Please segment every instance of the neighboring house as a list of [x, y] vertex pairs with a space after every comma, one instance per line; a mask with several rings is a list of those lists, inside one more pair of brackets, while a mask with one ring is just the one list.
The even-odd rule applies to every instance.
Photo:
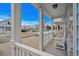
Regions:
[[3, 21], [0, 21], [0, 33], [4, 33], [8, 31], [11, 31], [11, 19], [10, 18]]

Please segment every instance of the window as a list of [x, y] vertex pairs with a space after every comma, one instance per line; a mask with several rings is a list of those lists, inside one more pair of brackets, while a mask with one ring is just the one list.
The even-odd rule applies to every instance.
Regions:
[[6, 26], [5, 31], [11, 31], [11, 27], [7, 27]]

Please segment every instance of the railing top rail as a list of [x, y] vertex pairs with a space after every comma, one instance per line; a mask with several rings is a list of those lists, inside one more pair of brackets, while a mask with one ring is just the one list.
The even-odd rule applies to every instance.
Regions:
[[[48, 31], [44, 32], [44, 34], [48, 34], [53, 32], [51, 31]], [[39, 34], [39, 32], [36, 33]]]
[[15, 44], [16, 46], [25, 50], [27, 50], [38, 55], [43, 56], [55, 56], [48, 53], [44, 52], [40, 50], [35, 49], [31, 47], [21, 44], [16, 42]]

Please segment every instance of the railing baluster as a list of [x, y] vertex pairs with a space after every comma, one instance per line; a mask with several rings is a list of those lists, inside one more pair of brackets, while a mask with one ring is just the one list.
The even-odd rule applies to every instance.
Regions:
[[25, 52], [26, 51], [22, 50], [22, 55], [25, 56]]
[[21, 56], [23, 56], [23, 49], [21, 47]]
[[24, 49], [21, 49], [21, 56], [24, 56]]
[[19, 57], [19, 48], [17, 48], [18, 52], [17, 54]]
[[28, 50], [26, 53], [27, 56], [30, 56], [28, 54]]
[[16, 56], [18, 56], [18, 48], [16, 46]]
[[21, 50], [21, 48], [19, 48], [19, 56], [21, 56], [22, 55]]
[[15, 50], [14, 51], [15, 55], [13, 56], [16, 56], [16, 49], [18, 48], [14, 47]]

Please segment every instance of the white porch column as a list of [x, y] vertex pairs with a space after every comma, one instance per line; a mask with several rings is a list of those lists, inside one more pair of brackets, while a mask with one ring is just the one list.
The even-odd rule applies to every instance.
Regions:
[[53, 36], [53, 17], [52, 20], [51, 25], [52, 37], [52, 41], [54, 39]]
[[20, 34], [21, 30], [20, 31], [21, 27], [21, 21], [20, 14], [21, 16], [20, 11], [20, 3], [14, 4], [13, 2], [11, 5], [11, 42], [12, 44], [11, 55], [15, 55], [16, 51], [15, 50], [15, 44], [14, 46], [15, 42], [21, 42], [20, 38]]
[[74, 32], [73, 37], [73, 55], [75, 56], [79, 56], [79, 3], [74, 3], [73, 6], [73, 34]]
[[39, 32], [39, 48], [40, 50], [44, 50], [43, 45], [44, 41], [43, 43], [43, 10], [41, 6], [39, 9], [39, 19], [40, 23]]
[[69, 57], [70, 53], [70, 36], [69, 32], [70, 34], [69, 27], [70, 16], [69, 11], [70, 13], [69, 8], [70, 8], [68, 3], [67, 7], [67, 11], [65, 12], [67, 12], [65, 16], [65, 21], [64, 19], [65, 28], [64, 26], [65, 32], [64, 30], [65, 34], [63, 35], [65, 35], [64, 40], [65, 38], [65, 42], [67, 46], [67, 54]]
[[70, 27], [69, 29], [70, 23], [70, 4], [68, 4], [68, 8], [67, 17], [67, 23], [68, 27], [66, 28], [68, 28], [67, 35], [67, 50], [68, 56], [70, 56], [70, 52], [71, 48], [70, 43], [71, 43], [70, 39], [71, 41], [70, 35], [71, 37], [70, 32]]
[[[65, 41], [64, 44], [66, 44], [68, 47], [67, 42], [68, 38], [67, 33], [68, 29], [67, 20], [67, 14], [64, 18], [64, 37]], [[68, 51], [66, 51], [67, 56], [68, 55]], [[64, 46], [65, 46], [66, 45], [64, 45]], [[67, 50], [68, 50], [68, 49], [67, 48]]]
[[76, 56], [77, 54], [77, 40], [76, 40], [77, 38], [76, 33], [77, 35], [76, 29], [77, 31], [76, 26], [76, 11], [77, 13], [76, 9], [77, 11], [76, 4], [73, 4], [73, 34], [74, 32], [73, 37], [73, 55]]

